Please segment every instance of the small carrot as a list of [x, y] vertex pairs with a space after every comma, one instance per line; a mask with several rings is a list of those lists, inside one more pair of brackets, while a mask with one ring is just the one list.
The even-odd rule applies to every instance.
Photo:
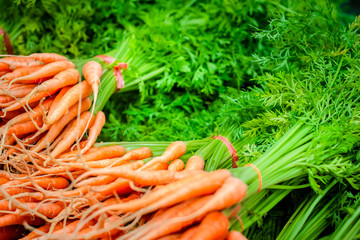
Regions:
[[22, 98], [15, 103], [3, 109], [3, 112], [11, 111], [16, 110], [23, 107], [26, 104], [32, 103], [40, 100], [47, 97], [52, 95], [59, 91], [59, 89], [53, 89], [49, 91], [39, 92], [33, 95], [30, 99]]
[[81, 104], [76, 103], [72, 106], [70, 107], [68, 112], [60, 118], [60, 119], [50, 126], [49, 130], [46, 135], [41, 141], [37, 143], [37, 145], [32, 148], [31, 151], [38, 152], [44, 148], [49, 144], [53, 142], [53, 141], [64, 128], [68, 123], [76, 117], [78, 113], [82, 113], [90, 108], [91, 104], [91, 100], [89, 98], [85, 98], [80, 102]]
[[98, 111], [97, 116], [96, 114], [95, 120], [92, 126], [90, 127], [88, 136], [87, 143], [83, 149], [82, 148], [81, 153], [84, 153], [92, 147], [100, 133], [102, 128], [105, 124], [106, 118], [105, 119], [105, 115], [102, 111]]
[[218, 211], [208, 213], [205, 217], [201, 222], [197, 229], [197, 230], [194, 235], [191, 239], [196, 240], [217, 240], [224, 239], [227, 234], [228, 229], [229, 225], [229, 221], [227, 217], [222, 213]]
[[235, 230], [233, 230], [229, 232], [226, 239], [229, 240], [247, 240], [247, 238], [241, 233]]
[[[91, 233], [92, 236], [91, 239], [98, 239], [104, 237], [105, 237], [108, 235], [112, 236], [113, 235], [121, 232], [123, 230], [121, 230], [117, 228], [113, 228], [106, 232], [102, 232], [98, 234], [96, 234], [97, 230], [95, 227], [90, 226], [80, 231], [77, 235], [77, 237], [81, 237], [88, 233]], [[100, 227], [103, 229], [108, 229], [115, 221], [120, 219], [120, 217], [119, 216], [113, 215], [106, 219], [103, 225], [103, 226]], [[85, 239], [87, 239], [86, 237]]]
[[60, 102], [62, 98], [65, 94], [71, 87], [72, 86], [68, 86], [61, 88], [61, 90], [56, 94], [53, 104], [52, 102], [51, 108], [48, 113], [49, 114], [51, 110], [53, 110]]
[[7, 60], [4, 58], [2, 59], [0, 59], [0, 62], [5, 63], [8, 65], [9, 69], [14, 70], [20, 68], [26, 67], [39, 66], [43, 65], [43, 63], [42, 62], [30, 59], [27, 59], [27, 61], [23, 61]]
[[83, 74], [85, 79], [89, 85], [92, 89], [94, 93], [94, 104], [95, 104], [97, 100], [98, 90], [100, 82], [100, 79], [102, 75], [102, 68], [100, 64], [98, 62], [94, 61], [90, 61], [86, 63], [85, 63], [83, 67]]
[[188, 229], [182, 234], [181, 235], [178, 239], [181, 240], [191, 240], [198, 230], [198, 226], [199, 227], [197, 224], [196, 226], [194, 226]]
[[[131, 150], [121, 157], [117, 158], [113, 158], [101, 160], [93, 161], [86, 161], [85, 165], [91, 168], [101, 168], [119, 166], [130, 161], [131, 160], [140, 160], [145, 159], [151, 156], [151, 152], [150, 148], [146, 147], [145, 147], [140, 148]], [[76, 161], [82, 164], [83, 159], [78, 159], [80, 160]], [[83, 155], [86, 156], [87, 154]], [[76, 163], [71, 163], [74, 164]]]
[[[20, 240], [29, 240], [36, 239], [36, 238], [49, 232], [51, 228], [51, 223], [46, 223], [48, 224], [43, 225], [32, 231], [27, 235], [19, 239]], [[63, 222], [61, 221], [56, 224], [53, 230], [54, 231], [56, 231], [63, 228]]]
[[34, 66], [18, 68], [13, 71], [8, 73], [0, 78], [3, 79], [7, 81], [10, 81], [16, 78], [22, 77], [33, 73], [37, 71], [43, 67], [42, 65], [38, 66]]
[[88, 153], [85, 153], [82, 157], [81, 161], [87, 162], [100, 160], [103, 159], [108, 159], [120, 157], [124, 156], [125, 152], [126, 154], [126, 150], [123, 146], [119, 145], [113, 145], [109, 146], [105, 146], [94, 149], [95, 150]]
[[65, 61], [69, 60], [65, 57], [61, 55], [54, 53], [32, 53], [34, 54], [30, 54], [28, 57], [38, 61], [40, 61], [46, 64], [47, 64], [54, 62], [61, 61]]
[[1, 62], [0, 63], [0, 71], [9, 71], [10, 70], [8, 64]]
[[14, 97], [10, 96], [0, 96], [0, 103], [7, 103], [14, 100]]
[[43, 225], [45, 221], [37, 217], [21, 215], [17, 214], [5, 214], [7, 215], [0, 216], [0, 227], [2, 227], [14, 225], [21, 225], [25, 222], [26, 222], [30, 225]]
[[199, 156], [195, 155], [189, 158], [185, 166], [185, 170], [203, 170], [205, 165], [204, 159]]
[[84, 131], [86, 131], [87, 122], [90, 121], [91, 123], [95, 120], [94, 119], [90, 112], [83, 112], [80, 116], [80, 118], [73, 122], [70, 129], [66, 132], [62, 141], [58, 143], [51, 153], [50, 152], [51, 157], [55, 158], [69, 147], [82, 135]]
[[79, 78], [80, 76], [79, 72], [75, 69], [73, 68], [69, 68], [57, 74], [51, 79], [35, 87], [27, 96], [27, 98], [31, 98], [31, 97], [34, 93], [39, 92], [47, 91], [53, 89], [61, 89], [67, 86], [72, 85], [73, 85], [79, 82]]
[[184, 169], [184, 165], [185, 165], [183, 161], [180, 159], [176, 159], [172, 161], [169, 165], [168, 170], [173, 171], [182, 171]]
[[57, 105], [55, 110], [50, 109], [49, 113], [45, 119], [45, 124], [50, 125], [57, 121], [57, 120], [61, 118], [61, 116], [65, 114], [72, 105], [84, 98], [88, 97], [91, 93], [92, 91], [89, 85], [84, 81], [82, 82], [77, 84], [67, 91], [63, 97], [62, 98], [60, 104]]
[[36, 85], [34, 84], [27, 84], [20, 87], [18, 87], [8, 90], [10, 91], [6, 91], [0, 92], [0, 94], [12, 97], [13, 100], [15, 98], [13, 97], [20, 98], [24, 97], [28, 94], [33, 90]]
[[13, 79], [10, 83], [10, 85], [15, 82], [23, 82], [25, 83], [29, 81], [34, 80], [41, 78], [54, 76], [60, 72], [65, 70], [69, 68], [75, 68], [75, 66], [72, 62], [68, 61], [59, 61], [51, 63], [50, 63], [44, 66], [37, 71], [34, 72], [28, 75], [20, 77]]
[[14, 125], [9, 128], [7, 132], [7, 135], [10, 135], [14, 134], [17, 136], [19, 136], [35, 132], [39, 128], [42, 126], [43, 122], [41, 117], [38, 117], [36, 118], [32, 120], [34, 121], [30, 120], [25, 122], [21, 122]]
[[143, 169], [145, 169], [156, 162], [169, 162], [182, 156], [186, 151], [186, 145], [184, 142], [180, 141], [176, 141], [172, 143], [171, 143], [165, 150], [163, 154], [161, 156], [155, 157], [148, 162], [148, 163], [144, 165]]

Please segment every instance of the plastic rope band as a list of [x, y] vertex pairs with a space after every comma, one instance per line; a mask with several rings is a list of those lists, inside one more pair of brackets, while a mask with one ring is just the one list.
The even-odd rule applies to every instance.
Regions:
[[237, 168], [236, 162], [240, 159], [239, 158], [237, 154], [237, 152], [231, 143], [227, 138], [220, 135], [213, 137], [212, 138], [221, 140], [226, 146], [228, 149], [231, 155], [232, 159], [232, 168]]
[[8, 34], [4, 29], [0, 28], [0, 36], [3, 35], [3, 39], [7, 53], [12, 55], [13, 53], [13, 48]]
[[251, 163], [244, 165], [244, 167], [250, 166], [251, 167], [256, 171], [259, 179], [259, 187], [257, 192], [260, 192], [262, 188], [262, 178], [260, 170], [253, 164]]
[[[125, 84], [124, 81], [122, 74], [121, 69], [126, 69], [128, 68], [128, 64], [126, 63], [120, 63], [114, 67], [114, 75], [116, 79], [117, 85], [117, 90], [119, 90], [123, 88]], [[116, 59], [112, 57], [105, 55], [97, 55], [96, 58], [99, 58], [105, 62], [109, 64], [112, 64]]]

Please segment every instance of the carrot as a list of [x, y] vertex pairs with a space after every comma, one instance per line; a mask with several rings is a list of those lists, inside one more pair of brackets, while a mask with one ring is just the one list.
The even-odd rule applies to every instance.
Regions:
[[[34, 182], [41, 187], [47, 190], [51, 190], [62, 189], [67, 188], [69, 184], [68, 180], [62, 177], [41, 177], [39, 178], [34, 178]], [[32, 182], [29, 180], [28, 180], [24, 183], [22, 184], [25, 186], [32, 186], [33, 188]]]
[[44, 221], [44, 220], [41, 219], [36, 217], [35, 219], [33, 216], [28, 216], [16, 214], [5, 214], [7, 215], [0, 216], [0, 227], [2, 227], [14, 225], [21, 225], [25, 222], [26, 222], [30, 225], [43, 225]]
[[148, 171], [143, 170], [141, 172], [123, 168], [123, 166], [118, 167], [108, 168], [92, 170], [86, 172], [83, 176], [96, 175], [109, 175], [119, 177], [133, 181], [137, 184], [144, 186], [151, 186], [167, 184], [178, 180], [183, 178], [197, 174], [201, 174], [204, 172], [195, 170], [193, 171], [183, 171], [179, 172], [166, 170]]
[[[0, 79], [1, 81], [1, 77], [2, 77], [11, 72], [12, 71], [4, 70], [6, 71], [1, 71], [0, 69]], [[0, 65], [0, 67], [1, 67], [1, 66]]]
[[189, 158], [185, 166], [185, 170], [203, 170], [205, 165], [204, 159], [199, 156], [195, 155]]
[[0, 186], [9, 181], [8, 179], [4, 177], [0, 177]]
[[90, 95], [92, 91], [89, 85], [84, 81], [80, 83], [79, 83], [74, 86], [69, 90], [68, 90], [62, 98], [60, 104], [58, 104], [54, 110], [50, 109], [48, 116], [45, 118], [45, 122], [48, 126], [52, 124], [56, 121], [61, 118], [61, 116], [65, 114], [71, 106], [80, 100], [89, 96]]
[[[167, 224], [172, 224], [176, 225], [177, 223], [186, 222], [203, 215], [213, 211], [217, 211], [231, 206], [241, 201], [245, 197], [247, 189], [247, 185], [239, 179], [232, 177], [228, 177], [223, 181], [221, 183], [221, 187], [219, 187], [207, 202], [195, 211], [186, 216], [169, 219], [163, 221]], [[151, 207], [144, 207], [136, 213], [136, 215], [145, 213], [153, 209], [165, 201], [169, 201], [168, 198], [165, 197], [159, 201]], [[159, 230], [155, 236], [148, 233], [140, 239], [151, 239], [156, 238], [156, 236], [163, 236], [162, 232]], [[132, 234], [139, 236], [145, 234], [146, 228], [143, 230], [134, 230]], [[189, 189], [196, 185], [207, 177], [203, 177], [201, 180], [195, 181], [186, 188]], [[154, 193], [159, 192], [171, 184], [168, 184], [164, 187], [154, 192]], [[226, 169], [221, 169], [211, 172], [212, 173], [223, 170], [229, 173]], [[172, 184], [175, 184], [183, 180], [184, 181], [189, 178], [186, 178], [173, 183]], [[101, 210], [104, 211], [108, 211], [109, 207], [106, 207]], [[154, 228], [150, 224], [147, 228], [148, 229]], [[112, 207], [116, 210], [116, 204]], [[213, 183], [217, 182], [216, 179]], [[128, 238], [130, 240], [133, 238]], [[177, 195], [177, 193], [173, 195]]]
[[144, 165], [143, 169], [145, 169], [151, 165], [157, 162], [167, 162], [171, 161], [180, 157], [185, 153], [186, 149], [186, 145], [184, 142], [180, 141], [175, 141], [169, 145], [161, 156], [155, 157], [148, 162], [148, 163]]
[[10, 70], [8, 64], [1, 62], [0, 63], [0, 71], [9, 71]]
[[65, 94], [71, 87], [72, 86], [68, 86], [61, 88], [61, 89], [56, 95], [54, 101], [51, 106], [52, 111], [60, 102], [62, 98]]
[[[81, 153], [84, 153], [92, 147], [100, 133], [102, 128], [104, 125], [106, 120], [105, 115], [102, 111], [99, 111], [97, 112], [95, 120], [92, 126], [90, 127], [87, 142], [85, 146], [81, 151]], [[93, 104], [95, 104], [95, 99], [94, 102]]]
[[10, 81], [16, 78], [22, 77], [33, 73], [37, 71], [43, 67], [43, 66], [39, 65], [41, 66], [34, 66], [18, 68], [13, 71], [8, 73], [0, 78], [3, 79], [7, 81]]
[[[142, 147], [142, 148], [130, 150], [129, 152], [125, 153], [125, 155], [121, 157], [94, 161], [86, 161], [86, 166], [92, 168], [101, 168], [108, 167], [119, 166], [130, 161], [131, 160], [141, 160], [147, 158], [151, 156], [151, 150], [147, 147]], [[78, 159], [80, 160], [76, 161], [80, 163], [84, 166], [84, 164], [82, 163], [83, 159]], [[77, 166], [75, 162], [70, 165], [74, 166]]]
[[7, 132], [7, 135], [11, 135], [14, 134], [17, 136], [18, 136], [35, 132], [39, 128], [42, 126], [43, 122], [41, 117], [38, 117], [33, 120], [35, 121], [30, 120], [25, 122], [18, 123], [10, 127]]
[[[18, 239], [21, 240], [30, 240], [35, 239], [40, 236], [49, 232], [51, 228], [51, 223], [48, 223], [32, 231], [27, 235], [25, 237]], [[54, 231], [56, 231], [62, 228], [63, 228], [63, 222], [58, 222], [55, 226], [53, 230]]]
[[196, 226], [194, 226], [188, 229], [182, 234], [181, 235], [179, 238], [179, 240], [191, 240], [198, 230], [198, 226], [199, 227], [197, 224]]
[[10, 96], [0, 96], [0, 103], [7, 103], [15, 99], [13, 98], [15, 97]]
[[83, 67], [83, 74], [86, 81], [92, 89], [94, 93], [94, 106], [97, 100], [98, 90], [100, 82], [100, 79], [102, 75], [102, 68], [100, 64], [98, 62], [94, 61], [90, 61], [86, 63], [85, 63]]
[[25, 83], [29, 81], [34, 80], [41, 78], [54, 76], [60, 72], [65, 70], [69, 68], [75, 68], [75, 66], [72, 62], [68, 61], [59, 61], [51, 63], [50, 63], [44, 66], [37, 71], [34, 72], [28, 75], [20, 77], [13, 79], [10, 83], [10, 85], [15, 82], [23, 82]]
[[73, 144], [78, 138], [78, 137], [82, 135], [84, 131], [86, 131], [87, 122], [90, 121], [91, 123], [95, 120], [90, 112], [83, 112], [80, 116], [80, 118], [73, 122], [70, 129], [68, 130], [64, 136], [63, 140], [56, 145], [56, 146], [50, 154], [50, 156], [54, 158], [60, 154]]
[[42, 62], [30, 59], [26, 60], [28, 61], [23, 61], [7, 60], [4, 58], [2, 59], [0, 59], [0, 62], [5, 63], [8, 65], [9, 69], [14, 70], [14, 69], [26, 67], [39, 66], [43, 65], [43, 63]]
[[54, 53], [32, 53], [34, 54], [30, 54], [28, 57], [38, 61], [40, 61], [46, 64], [59, 61], [64, 61], [68, 60], [67, 58], [61, 55]]
[[[34, 133], [27, 136], [22, 139], [22, 144], [28, 144], [26, 145], [32, 144], [36, 142], [42, 138], [43, 137], [40, 133], [40, 135], [37, 135], [37, 132]], [[3, 157], [3, 159], [5, 159], [11, 155], [13, 155], [17, 152], [19, 152], [20, 144], [18, 143], [13, 147], [9, 148], [6, 152]]]
[[97, 148], [96, 147], [96, 151], [92, 151], [87, 153], [83, 155], [81, 161], [87, 162], [94, 161], [111, 158], [122, 157], [126, 153], [126, 149], [123, 146], [119, 145], [112, 145], [110, 146], [105, 146]]
[[75, 69], [74, 68], [70, 68], [63, 71], [57, 74], [51, 79], [34, 88], [27, 96], [27, 98], [30, 98], [34, 93], [39, 92], [47, 91], [53, 89], [61, 89], [67, 86], [72, 85], [73, 85], [79, 82], [79, 78], [80, 76], [79, 72]]
[[8, 91], [4, 91], [0, 92], [0, 94], [8, 96], [14, 99], [14, 97], [19, 98], [25, 97], [28, 94], [33, 90], [36, 85], [34, 84], [27, 84], [22, 86], [14, 88], [13, 88]]
[[192, 237], [191, 239], [196, 240], [217, 240], [224, 239], [227, 234], [228, 229], [229, 225], [229, 221], [227, 217], [222, 213], [217, 211], [207, 214], [205, 217], [201, 222], [197, 229], [196, 233]]
[[26, 104], [32, 103], [40, 100], [47, 97], [52, 95], [59, 91], [59, 89], [53, 89], [49, 91], [39, 92], [33, 95], [30, 99], [22, 98], [15, 103], [3, 109], [3, 112], [11, 111], [16, 110], [23, 107]]
[[[110, 230], [106, 232], [102, 232], [98, 234], [96, 234], [96, 225], [95, 227], [91, 226], [88, 227], [80, 231], [77, 235], [77, 237], [83, 237], [81, 236], [87, 233], [92, 233], [92, 239], [96, 239], [105, 237], [108, 235], [112, 236], [113, 235], [121, 232], [121, 230], [116, 228], [109, 229]], [[106, 219], [103, 225], [103, 226], [100, 227], [103, 229], [107, 229], [117, 220], [121, 219], [120, 218], [119, 216], [113, 215]], [[99, 227], [98, 228], [99, 230]]]
[[[230, 177], [230, 172], [227, 170], [221, 169], [209, 173], [205, 172], [189, 176], [168, 184], [138, 199], [125, 203], [117, 204], [101, 208], [89, 217], [91, 218], [105, 212], [112, 211], [116, 211], [120, 213], [132, 212], [136, 211], [133, 215], [143, 215], [152, 212], [161, 208], [171, 206], [180, 202], [196, 197], [212, 193], [219, 189], [225, 180]], [[143, 173], [139, 172], [139, 176]]]
[[169, 165], [168, 170], [173, 171], [180, 171], [184, 169], [184, 162], [180, 159], [176, 159], [172, 161]]
[[[47, 111], [54, 100], [54, 97], [49, 97], [51, 98], [48, 98], [41, 103], [30, 112], [26, 112], [16, 116], [10, 120], [8, 121], [7, 126], [11, 126], [15, 124], [28, 121], [35, 118], [39, 117], [43, 115], [43, 111]], [[4, 130], [2, 126], [0, 132], [3, 132], [5, 129]]]
[[175, 233], [177, 234], [173, 234], [162, 237], [157, 239], [158, 240], [180, 240], [181, 234], [179, 233]]
[[53, 141], [69, 122], [76, 117], [78, 113], [81, 113], [88, 110], [89, 109], [91, 105], [91, 100], [88, 98], [86, 98], [81, 101], [81, 105], [77, 103], [70, 107], [68, 112], [60, 118], [60, 119], [50, 126], [49, 130], [45, 137], [32, 148], [31, 147], [31, 151], [37, 152], [41, 150], [47, 146], [47, 144], [49, 144], [53, 142]]
[[247, 240], [247, 238], [241, 233], [237, 231], [233, 230], [229, 232], [227, 236], [227, 240]]

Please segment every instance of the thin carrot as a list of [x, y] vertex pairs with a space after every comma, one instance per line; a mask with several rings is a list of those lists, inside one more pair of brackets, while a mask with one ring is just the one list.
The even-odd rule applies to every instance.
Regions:
[[1, 62], [0, 63], [0, 71], [9, 71], [10, 70], [8, 64]]
[[91, 93], [92, 91], [89, 85], [84, 81], [82, 82], [77, 84], [65, 93], [61, 100], [61, 103], [56, 106], [56, 109], [52, 111], [51, 108], [48, 115], [45, 120], [45, 122], [48, 126], [52, 124], [59, 119], [67, 112], [70, 107], [81, 99], [88, 97]]
[[63, 71], [57, 74], [51, 79], [35, 87], [26, 97], [30, 99], [33, 94], [37, 92], [41, 92], [46, 91], [53, 89], [61, 89], [67, 86], [76, 84], [79, 80], [80, 74], [76, 69], [72, 68]]
[[100, 82], [100, 79], [102, 75], [102, 68], [100, 64], [98, 62], [94, 61], [90, 61], [86, 63], [85, 63], [83, 67], [83, 74], [85, 79], [89, 85], [92, 89], [94, 93], [94, 104], [95, 104], [97, 100], [98, 90]]
[[41, 117], [38, 117], [33, 120], [35, 121], [30, 120], [25, 122], [18, 123], [10, 127], [7, 132], [7, 136], [8, 135], [16, 134], [14, 135], [19, 136], [26, 134], [32, 133], [42, 126], [43, 122]]
[[175, 233], [177, 234], [173, 234], [162, 237], [157, 239], [158, 240], [180, 240], [181, 234], [179, 233]]
[[0, 103], [7, 103], [15, 99], [13, 98], [15, 97], [10, 96], [0, 96]]
[[3, 109], [3, 112], [11, 111], [16, 110], [23, 107], [26, 104], [38, 101], [42, 99], [52, 95], [59, 91], [59, 89], [53, 89], [49, 91], [39, 92], [33, 95], [30, 99], [22, 98], [15, 103]]
[[172, 161], [169, 165], [168, 170], [173, 171], [182, 171], [184, 169], [184, 165], [185, 165], [183, 161], [180, 159], [176, 159]]
[[91, 105], [91, 100], [88, 98], [84, 98], [80, 103], [82, 104], [76, 103], [70, 107], [68, 112], [57, 121], [53, 124], [50, 127], [48, 132], [44, 138], [35, 146], [31, 149], [31, 151], [38, 152], [44, 148], [49, 144], [53, 142], [53, 141], [69, 122], [76, 117], [78, 113], [81, 113], [88, 110], [89, 109]]
[[0, 78], [3, 79], [7, 81], [10, 81], [16, 78], [22, 77], [33, 73], [34, 72], [35, 72], [42, 68], [43, 66], [39, 65], [41, 66], [36, 66], [24, 67], [13, 70], [15, 71], [10, 72]]
[[64, 136], [63, 140], [57, 144], [53, 151], [49, 154], [54, 158], [60, 154], [73, 144], [78, 138], [78, 137], [82, 135], [84, 131], [86, 131], [87, 122], [90, 121], [91, 123], [95, 120], [94, 119], [90, 112], [83, 112], [80, 116], [80, 118], [73, 122], [72, 126], [71, 127]]
[[75, 66], [72, 62], [68, 61], [58, 61], [56, 62], [50, 63], [44, 66], [37, 71], [32, 73], [28, 75], [13, 79], [10, 83], [11, 84], [15, 82], [25, 82], [25, 83], [29, 81], [34, 80], [41, 78], [54, 76], [60, 72], [65, 70], [69, 68], [75, 68]]
[[233, 230], [229, 232], [226, 239], [229, 240], [247, 240], [247, 238], [241, 233], [235, 230]]
[[[110, 230], [106, 232], [102, 232], [98, 234], [96, 234], [96, 231], [100, 228], [96, 229], [96, 224], [93, 228], [93, 226], [90, 226], [82, 230], [77, 234], [75, 234], [79, 237], [81, 237], [87, 233], [91, 232], [93, 236], [92, 237], [93, 239], [97, 239], [108, 236], [109, 235], [111, 236], [120, 232], [121, 232], [121, 230], [116, 228], [109, 229]], [[117, 220], [121, 219], [120, 218], [119, 216], [113, 215], [106, 219], [104, 223], [101, 227], [103, 229], [107, 229]]]
[[62, 98], [65, 94], [71, 87], [72, 86], [68, 86], [61, 88], [61, 89], [56, 95], [53, 103], [52, 103], [50, 111], [54, 109], [60, 102]]
[[195, 156], [191, 156], [186, 163], [185, 168], [185, 170], [203, 170], [205, 165], [204, 159], [197, 155], [193, 155]]
[[[2, 77], [7, 74], [11, 72], [11, 71], [6, 70], [2, 71], [0, 69], [0, 79], [1, 81], [1, 77]], [[0, 65], [0, 67], [1, 67], [1, 66]]]
[[[84, 153], [92, 147], [100, 133], [102, 128], [105, 124], [106, 118], [105, 119], [105, 115], [102, 111], [98, 111], [98, 112], [96, 115], [94, 123], [92, 125], [89, 130], [89, 134], [87, 140], [87, 142], [85, 146], [81, 151], [81, 153]], [[95, 104], [95, 101], [94, 102]]]
[[[32, 231], [27, 235], [19, 239], [20, 240], [29, 240], [36, 239], [36, 238], [49, 232], [51, 228], [51, 223], [46, 223], [48, 224], [43, 225]], [[54, 231], [56, 231], [62, 228], [63, 226], [63, 222], [61, 221], [56, 224], [53, 230]]]
[[28, 57], [42, 62], [46, 64], [47, 64], [58, 61], [64, 61], [68, 60], [67, 58], [61, 55], [54, 53], [32, 53], [34, 54], [30, 54]]
[[20, 87], [13, 88], [8, 91], [0, 91], [0, 94], [5, 95], [11, 97], [12, 97], [13, 100], [15, 98], [13, 97], [20, 98], [24, 97], [28, 94], [33, 90], [36, 85], [34, 84], [27, 84]]
[[18, 68], [28, 67], [35, 66], [40, 66], [44, 64], [42, 62], [30, 59], [26, 60], [28, 61], [23, 61], [7, 60], [4, 58], [2, 59], [0, 59], [0, 62], [5, 63], [8, 65], [9, 69], [14, 70]]
[[148, 163], [144, 165], [143, 169], [145, 169], [151, 165], [157, 162], [169, 162], [180, 157], [185, 153], [186, 149], [186, 145], [184, 142], [180, 141], [175, 141], [169, 145], [161, 156], [155, 157], [148, 162]]
[[205, 217], [201, 222], [196, 232], [192, 238], [190, 239], [197, 240], [217, 240], [224, 239], [227, 234], [228, 229], [229, 225], [229, 221], [227, 217], [222, 213], [218, 211], [208, 213]]
[[178, 239], [181, 240], [191, 240], [198, 230], [198, 226], [199, 227], [197, 224], [196, 226], [194, 226], [188, 229], [182, 234], [181, 235]]
[[35, 218], [32, 216], [28, 216], [16, 214], [5, 214], [7, 215], [0, 216], [0, 227], [2, 227], [14, 225], [21, 225], [25, 222], [26, 222], [30, 225], [42, 225], [44, 224], [44, 220], [41, 219], [36, 217]]
[[[113, 158], [101, 160], [93, 161], [86, 161], [86, 166], [92, 168], [101, 168], [119, 166], [130, 161], [131, 160], [140, 160], [145, 159], [151, 156], [151, 152], [150, 148], [146, 147], [145, 147], [140, 148], [131, 150], [124, 155], [124, 156], [117, 158]], [[84, 165], [83, 160], [85, 159], [81, 159], [77, 160], [78, 163]], [[73, 166], [77, 166], [75, 162], [72, 162], [71, 165]], [[87, 155], [85, 153], [84, 157]]]

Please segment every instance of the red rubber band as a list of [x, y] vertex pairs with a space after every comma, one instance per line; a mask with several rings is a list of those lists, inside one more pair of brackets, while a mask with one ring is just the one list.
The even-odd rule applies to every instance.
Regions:
[[[123, 88], [125, 84], [124, 81], [122, 74], [121, 69], [126, 69], [128, 68], [128, 64], [126, 63], [119, 63], [118, 65], [114, 67], [114, 74], [117, 84], [117, 91]], [[109, 64], [112, 64], [116, 59], [112, 57], [105, 55], [98, 55], [94, 57], [96, 57], [99, 58], [105, 62]]]
[[259, 187], [257, 192], [260, 192], [262, 188], [262, 178], [260, 170], [253, 164], [251, 163], [244, 165], [244, 167], [250, 166], [251, 167], [256, 171], [259, 179]]
[[12, 56], [13, 52], [13, 48], [11, 42], [11, 41], [8, 34], [4, 29], [0, 28], [0, 36], [3, 35], [3, 39], [7, 53], [7, 54], [11, 54]]
[[212, 137], [212, 138], [221, 140], [224, 143], [228, 149], [231, 155], [232, 159], [232, 168], [237, 168], [236, 162], [240, 159], [239, 158], [237, 154], [237, 152], [231, 143], [227, 138], [220, 135]]

